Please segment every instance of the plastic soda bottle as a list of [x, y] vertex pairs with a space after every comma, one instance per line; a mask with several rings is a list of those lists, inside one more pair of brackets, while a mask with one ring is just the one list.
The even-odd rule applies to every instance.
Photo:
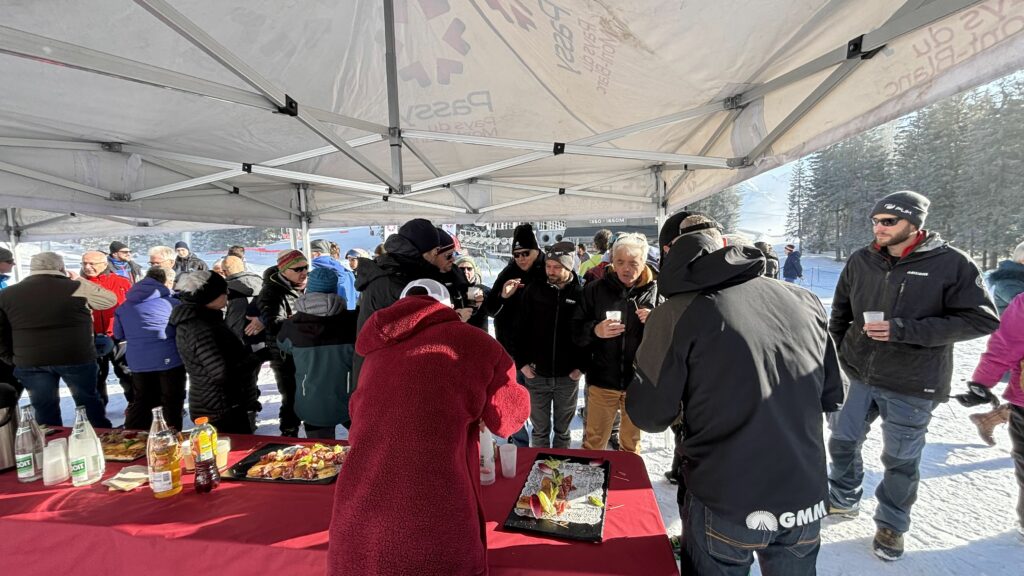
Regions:
[[220, 478], [216, 463], [217, 431], [209, 422], [208, 417], [200, 417], [195, 420], [196, 427], [192, 432], [190, 438], [192, 451], [195, 463], [195, 476], [194, 485], [197, 493], [208, 493], [219, 485]]
[[177, 433], [170, 429], [163, 418], [162, 406], [152, 409], [153, 417], [147, 443], [147, 460], [150, 485], [156, 498], [166, 498], [177, 494], [182, 490], [181, 475], [181, 448]]
[[494, 443], [492, 433], [485, 427], [481, 427], [480, 434], [480, 481], [481, 485], [489, 485], [494, 483], [496, 475], [495, 470], [495, 466]]
[[43, 467], [43, 434], [35, 422], [34, 413], [31, 407], [27, 405], [21, 408], [21, 414], [19, 426], [16, 433], [15, 444], [15, 457], [18, 481], [25, 483], [41, 479]]

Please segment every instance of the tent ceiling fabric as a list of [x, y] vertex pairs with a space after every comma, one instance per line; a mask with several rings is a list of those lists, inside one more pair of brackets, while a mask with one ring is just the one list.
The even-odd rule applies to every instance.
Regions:
[[[952, 94], [1024, 68], [1024, 3], [1005, 0], [860, 0], [732, 0], [717, 2], [557, 0], [309, 0], [301, 3], [180, 0], [99, 0], [94, 2], [0, 0], [0, 77], [4, 78], [4, 105], [0, 112], [0, 205], [79, 216], [26, 229], [25, 235], [59, 234], [88, 223], [81, 215], [196, 222], [204, 225], [329, 226], [396, 223], [418, 215], [442, 222], [658, 216], [661, 204], [669, 211]], [[395, 62], [389, 114], [385, 13], [394, 2]], [[391, 153], [400, 144], [403, 189], [387, 188], [397, 180]], [[847, 45], [860, 37], [870, 59]], [[291, 98], [298, 108], [281, 110]]]

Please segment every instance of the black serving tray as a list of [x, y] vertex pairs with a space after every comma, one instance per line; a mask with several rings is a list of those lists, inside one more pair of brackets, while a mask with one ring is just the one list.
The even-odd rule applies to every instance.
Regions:
[[[607, 497], [610, 479], [610, 462], [605, 458], [603, 463], [597, 467], [604, 470], [604, 475], [602, 500], [605, 505], [601, 510], [601, 520], [596, 524], [562, 524], [546, 519], [538, 519], [517, 514], [515, 508], [516, 502], [513, 502], [512, 508], [503, 526], [506, 530], [510, 530], [535, 533], [570, 540], [594, 542], [601, 542], [603, 538], [603, 529], [605, 521], [608, 503]], [[538, 453], [535, 458], [530, 470], [536, 467], [538, 462], [550, 459], [589, 465], [595, 458]], [[526, 479], [524, 484], [516, 498], [517, 502], [526, 484]]]
[[261, 457], [268, 453], [283, 449], [302, 446], [295, 444], [270, 443], [257, 447], [244, 458], [221, 473], [221, 478], [230, 481], [238, 481], [299, 484], [307, 485], [314, 484], [330, 484], [336, 481], [337, 474], [331, 477], [313, 480], [273, 478], [252, 478], [245, 476], [250, 467], [258, 463]]

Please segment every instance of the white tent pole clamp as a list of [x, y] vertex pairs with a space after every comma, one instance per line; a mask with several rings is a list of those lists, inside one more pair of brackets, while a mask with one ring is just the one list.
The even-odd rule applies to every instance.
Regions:
[[391, 167], [391, 174], [398, 185], [396, 192], [401, 193], [405, 191], [401, 188], [404, 183], [402, 157], [402, 141], [400, 120], [401, 116], [399, 100], [395, 22], [394, 0], [382, 0], [384, 12], [385, 57], [386, 83], [388, 106], [389, 140]]
[[294, 116], [308, 128], [334, 146], [364, 169], [395, 190], [401, 190], [400, 184], [388, 174], [375, 165], [367, 158], [351, 147], [302, 107], [290, 96], [275, 86], [169, 4], [163, 0], [133, 0], [178, 33], [276, 104], [281, 113]]
[[[0, 25], [0, 52], [33, 60], [108, 76], [161, 88], [167, 88], [195, 95], [277, 112], [278, 107], [261, 95], [245, 90], [195, 77], [80, 46], [6, 27]], [[320, 109], [307, 107], [311, 115], [321, 121], [380, 134], [387, 134], [387, 127], [382, 125]]]
[[35, 180], [48, 183], [97, 196], [108, 200], [112, 198], [112, 194], [110, 192], [97, 188], [27, 168], [4, 162], [0, 162], [0, 171], [11, 173]]

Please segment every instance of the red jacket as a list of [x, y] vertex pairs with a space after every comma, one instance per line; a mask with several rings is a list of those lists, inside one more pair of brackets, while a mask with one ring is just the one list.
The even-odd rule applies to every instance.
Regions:
[[516, 382], [514, 362], [495, 340], [471, 325], [460, 322], [457, 313], [425, 295], [404, 298], [372, 315], [359, 333], [355, 351], [365, 357], [358, 386], [349, 403], [353, 424], [348, 436], [352, 447], [337, 481], [328, 555], [329, 574], [447, 576], [487, 574], [486, 547], [479, 478], [479, 420], [483, 421], [496, 436], [507, 437], [520, 428], [530, 413], [529, 393]]
[[90, 278], [83, 275], [82, 277], [114, 293], [117, 299], [117, 304], [110, 309], [93, 311], [94, 334], [105, 334], [113, 338], [113, 328], [116, 309], [125, 301], [127, 292], [132, 286], [130, 281], [116, 274], [105, 272], [97, 276]]

